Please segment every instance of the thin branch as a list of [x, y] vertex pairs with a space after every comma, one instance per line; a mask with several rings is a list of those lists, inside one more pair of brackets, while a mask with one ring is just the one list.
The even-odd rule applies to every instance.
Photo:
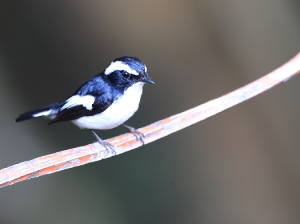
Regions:
[[[281, 67], [257, 80], [247, 85], [227, 94], [191, 109], [186, 111], [154, 123], [137, 130], [145, 135], [145, 144], [149, 143], [173, 133], [221, 112], [260, 94], [286, 81], [292, 77], [300, 73], [300, 52], [295, 57]], [[108, 158], [115, 155], [108, 153], [99, 143], [95, 143], [75, 148], [44, 156], [28, 161], [17, 164], [0, 170], [0, 187], [4, 187], [18, 182], [67, 169]], [[116, 147], [116, 155], [126, 152], [139, 147], [143, 144], [139, 141], [136, 141], [135, 137], [132, 133], [128, 133], [106, 140]]]

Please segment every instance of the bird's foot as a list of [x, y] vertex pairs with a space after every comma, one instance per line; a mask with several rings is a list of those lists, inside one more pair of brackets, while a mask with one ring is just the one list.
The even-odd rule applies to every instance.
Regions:
[[131, 133], [135, 135], [137, 141], [141, 141], [143, 144], [144, 146], [144, 143], [145, 135], [134, 128], [130, 126], [128, 126], [124, 124], [121, 125], [128, 129]]
[[106, 151], [105, 157], [111, 153], [114, 155], [116, 155], [116, 153], [115, 149], [113, 145], [104, 140], [101, 139], [97, 141], [101, 144], [101, 145], [105, 147]]
[[113, 153], [111, 154], [116, 155], [116, 152], [114, 146], [106, 141], [100, 138], [94, 131], [90, 129], [90, 130], [96, 138], [98, 143], [99, 142], [103, 147], [105, 147], [106, 151], [105, 158], [108, 154]]

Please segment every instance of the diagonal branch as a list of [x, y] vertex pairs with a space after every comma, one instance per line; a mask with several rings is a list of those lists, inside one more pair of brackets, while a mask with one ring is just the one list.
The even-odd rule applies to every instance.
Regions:
[[[145, 144], [147, 144], [210, 117], [258, 95], [286, 81], [292, 77], [300, 73], [300, 52], [295, 57], [279, 68], [255, 81], [247, 85], [227, 94], [191, 109], [186, 111], [159, 121], [142, 128], [137, 130], [145, 135]], [[115, 155], [107, 152], [103, 146], [97, 143], [93, 143], [88, 145], [70, 149], [44, 156], [28, 161], [17, 164], [0, 170], [0, 187], [4, 187], [18, 182], [63, 170], [108, 158]], [[136, 140], [134, 134], [128, 133], [106, 140], [110, 143], [115, 146], [115, 150], [117, 155], [139, 147], [143, 144]]]

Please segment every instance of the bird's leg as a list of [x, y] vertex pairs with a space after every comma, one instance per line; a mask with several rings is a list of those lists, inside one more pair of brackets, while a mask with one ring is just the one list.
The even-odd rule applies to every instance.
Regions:
[[144, 138], [145, 138], [144, 134], [138, 131], [134, 128], [126, 125], [124, 124], [122, 124], [122, 126], [128, 129], [131, 133], [135, 135], [136, 139], [141, 141], [143, 144], [144, 146]]
[[115, 155], [116, 155], [116, 153], [113, 145], [112, 145], [106, 141], [101, 139], [92, 129], [89, 129], [93, 134], [96, 138], [99, 143], [106, 148], [107, 154], [111, 152]]

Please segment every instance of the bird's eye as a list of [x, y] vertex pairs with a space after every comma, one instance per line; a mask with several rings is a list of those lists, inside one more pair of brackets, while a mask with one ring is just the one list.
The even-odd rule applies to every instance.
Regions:
[[123, 74], [122, 72], [122, 76], [126, 79], [130, 78], [130, 74], [128, 72], [124, 72]]

